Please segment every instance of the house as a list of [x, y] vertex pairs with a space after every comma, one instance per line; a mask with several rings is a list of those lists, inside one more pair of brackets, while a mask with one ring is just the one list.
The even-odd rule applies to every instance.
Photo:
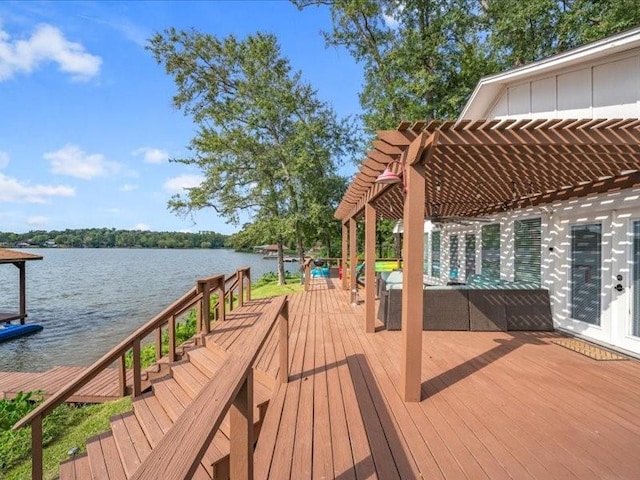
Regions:
[[[402, 323], [405, 354], [405, 400], [418, 398], [420, 369], [410, 363], [419, 352], [424, 311], [423, 284], [444, 285], [482, 278], [500, 284], [531, 285], [548, 291], [554, 328], [637, 355], [640, 351], [640, 58], [640, 29], [635, 29], [532, 64], [481, 79], [457, 121], [402, 122], [396, 130], [380, 131], [335, 214], [343, 225], [343, 258], [355, 257], [355, 234], [357, 222], [365, 222], [365, 264], [375, 258], [375, 221], [381, 217], [404, 221], [404, 271]], [[365, 298], [367, 331], [375, 329], [375, 293], [370, 291]]]

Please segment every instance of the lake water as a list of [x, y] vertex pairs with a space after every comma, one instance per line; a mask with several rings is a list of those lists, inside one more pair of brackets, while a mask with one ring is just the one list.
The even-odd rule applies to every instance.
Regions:
[[[276, 261], [263, 259], [261, 255], [234, 252], [229, 250], [81, 249], [29, 249], [28, 252], [44, 255], [44, 260], [27, 262], [27, 322], [40, 323], [45, 330], [30, 336], [0, 343], [0, 370], [27, 371], [42, 371], [54, 366], [63, 365], [88, 366], [129, 334], [173, 302], [194, 285], [197, 279], [219, 273], [229, 275], [241, 266], [250, 266], [253, 282], [265, 273], [276, 270]], [[18, 311], [18, 298], [19, 284], [18, 269], [10, 265], [0, 265], [0, 311]], [[297, 270], [297, 262], [289, 265], [289, 270]]]

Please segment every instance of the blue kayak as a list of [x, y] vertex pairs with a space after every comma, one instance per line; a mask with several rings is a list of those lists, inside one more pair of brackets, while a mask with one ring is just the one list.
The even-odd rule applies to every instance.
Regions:
[[0, 342], [8, 340], [26, 335], [40, 331], [44, 328], [40, 325], [36, 324], [5, 324], [4, 326], [0, 326]]

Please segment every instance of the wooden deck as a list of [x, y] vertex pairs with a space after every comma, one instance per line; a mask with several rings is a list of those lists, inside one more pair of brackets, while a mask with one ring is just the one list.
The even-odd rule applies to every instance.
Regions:
[[[86, 369], [82, 367], [70, 367], [55, 367], [43, 373], [21, 372], [0, 372], [0, 398], [14, 398], [18, 392], [25, 392], [40, 391], [45, 398], [54, 393]], [[104, 371], [68, 399], [68, 402], [87, 403], [100, 403], [120, 398], [118, 391], [118, 374], [116, 368], [111, 368]], [[131, 375], [128, 371], [129, 382]]]
[[[640, 363], [635, 360], [599, 362], [549, 342], [559, 335], [512, 332], [423, 332], [422, 372], [422, 402], [404, 404], [400, 395], [401, 332], [381, 331], [364, 334], [364, 307], [350, 305], [348, 292], [339, 289], [338, 281], [315, 278], [312, 291], [291, 296], [290, 311], [290, 383], [278, 385], [269, 405], [256, 449], [255, 462], [256, 478], [337, 478], [341, 479], [372, 478], [437, 478], [504, 479], [595, 478], [640, 479]], [[272, 372], [275, 344], [262, 355], [263, 367]]]

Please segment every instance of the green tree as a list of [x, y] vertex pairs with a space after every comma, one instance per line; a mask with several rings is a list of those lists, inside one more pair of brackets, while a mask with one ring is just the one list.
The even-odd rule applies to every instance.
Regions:
[[[495, 71], [495, 63], [484, 47], [482, 8], [477, 0], [334, 0], [330, 4], [334, 30], [323, 33], [328, 46], [344, 46], [364, 68], [365, 82], [359, 99], [364, 110], [364, 123], [370, 133], [378, 129], [395, 128], [402, 119], [451, 118], [457, 116], [480, 76]], [[301, 8], [328, 3], [322, 0], [293, 0]]]
[[[156, 59], [175, 80], [177, 87], [174, 104], [195, 120], [199, 130], [190, 145], [192, 157], [176, 161], [199, 167], [205, 175], [204, 182], [184, 195], [173, 196], [169, 205], [173, 211], [185, 214], [197, 209], [210, 207], [230, 222], [238, 224], [240, 212], [252, 214], [257, 228], [264, 233], [263, 238], [278, 244], [278, 274], [281, 285], [285, 282], [283, 255], [285, 240], [294, 238], [299, 255], [303, 256], [305, 211], [309, 207], [302, 197], [318, 179], [335, 170], [337, 160], [356, 144], [352, 138], [352, 131], [346, 122], [338, 120], [330, 107], [318, 99], [315, 91], [301, 79], [301, 74], [293, 71], [287, 59], [283, 58], [274, 35], [258, 33], [241, 40], [231, 36], [222, 39], [194, 31], [187, 32], [169, 29], [152, 37], [148, 47]], [[316, 196], [316, 203], [325, 200]]]

